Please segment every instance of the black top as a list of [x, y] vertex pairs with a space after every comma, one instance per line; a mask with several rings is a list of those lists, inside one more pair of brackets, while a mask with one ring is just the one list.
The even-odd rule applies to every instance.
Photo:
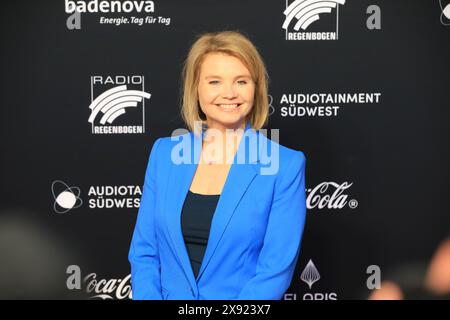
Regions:
[[195, 277], [196, 279], [199, 272], [207, 244], [212, 220], [220, 195], [209, 195], [193, 193], [189, 190], [184, 203], [181, 216], [181, 222], [183, 235], [187, 250]]

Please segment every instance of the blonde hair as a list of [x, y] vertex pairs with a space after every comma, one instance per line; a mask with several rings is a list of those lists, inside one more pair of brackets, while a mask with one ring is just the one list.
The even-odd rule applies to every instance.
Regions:
[[193, 132], [195, 122], [201, 121], [205, 123], [206, 117], [199, 105], [198, 96], [198, 88], [200, 69], [202, 63], [205, 57], [208, 53], [224, 53], [238, 58], [248, 69], [255, 84], [255, 93], [253, 106], [246, 120], [250, 122], [252, 128], [258, 130], [267, 124], [269, 111], [268, 98], [268, 75], [263, 61], [256, 48], [250, 40], [240, 32], [234, 31], [221, 31], [223, 32], [207, 33], [199, 35], [191, 47], [188, 55], [184, 63], [182, 73], [182, 106], [181, 115], [188, 128]]

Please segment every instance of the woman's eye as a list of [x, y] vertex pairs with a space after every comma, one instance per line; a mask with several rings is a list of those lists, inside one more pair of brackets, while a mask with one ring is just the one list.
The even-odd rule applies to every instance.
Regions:
[[214, 81], [210, 81], [209, 84], [217, 84], [220, 82], [216, 80], [212, 80]]
[[248, 83], [244, 80], [239, 81], [237, 82], [242, 85], [243, 85]]

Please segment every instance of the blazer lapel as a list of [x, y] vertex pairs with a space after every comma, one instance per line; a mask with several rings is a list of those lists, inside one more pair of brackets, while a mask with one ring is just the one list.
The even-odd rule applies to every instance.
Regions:
[[197, 279], [197, 282], [199, 280], [209, 263], [233, 215], [237, 206], [244, 195], [248, 187], [258, 172], [254, 169], [255, 164], [249, 163], [244, 164], [232, 164], [229, 172], [215, 211], [212, 222], [208, 241], [205, 253]]
[[[223, 234], [236, 208], [248, 187], [257, 174], [257, 165], [259, 162], [259, 156], [250, 161], [246, 152], [246, 160], [244, 164], [237, 164], [237, 155], [245, 146], [243, 137], [240, 142], [233, 163], [230, 168], [228, 175], [216, 208], [211, 225], [210, 235], [208, 241], [205, 253], [197, 279], [195, 279], [189, 259], [182, 232], [181, 223], [181, 216], [182, 208], [195, 173], [200, 157], [202, 145], [201, 137], [190, 133], [191, 145], [193, 149], [193, 164], [186, 164], [174, 165], [169, 178], [169, 187], [166, 194], [166, 201], [168, 210], [166, 213], [168, 229], [173, 242], [174, 247], [185, 273], [191, 284], [192, 288], [197, 291], [196, 283], [201, 276], [210, 261]], [[247, 131], [250, 127], [248, 124], [245, 129], [246, 134], [253, 135], [257, 133], [252, 130]]]

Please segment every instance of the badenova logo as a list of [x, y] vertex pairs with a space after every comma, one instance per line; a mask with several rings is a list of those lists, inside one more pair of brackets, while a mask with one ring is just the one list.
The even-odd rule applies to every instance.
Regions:
[[[107, 24], [115, 26], [127, 25], [131, 24], [140, 26], [145, 25], [157, 25], [155, 24], [170, 26], [171, 22], [171, 17], [147, 15], [145, 14], [154, 13], [155, 11], [155, 1], [134, 0], [117, 1], [105, 0], [77, 1], [65, 0], [65, 12], [71, 15], [67, 18], [66, 25], [69, 30], [81, 29], [81, 14], [102, 14], [101, 16], [94, 18], [98, 18], [98, 23], [103, 24]], [[105, 17], [103, 14], [109, 15]]]
[[92, 134], [141, 134], [145, 133], [145, 99], [149, 99], [151, 95], [145, 91], [144, 84], [144, 76], [137, 75], [131, 76], [91, 76], [91, 104], [89, 105], [90, 113], [88, 121], [91, 125], [91, 130]]
[[[286, 8], [283, 13], [285, 17], [282, 27], [285, 31], [285, 40], [338, 40], [339, 20], [339, 5], [345, 5], [345, 0], [329, 0], [325, 1], [321, 0], [296, 0], [290, 3], [286, 0]], [[320, 23], [316, 22], [320, 19]]]
[[66, 13], [71, 13], [75, 12], [84, 13], [88, 12], [93, 13], [108, 13], [123, 12], [127, 13], [136, 12], [140, 13], [143, 12], [149, 13], [154, 12], [154, 1], [145, 1], [139, 0], [129, 1], [131, 0], [121, 1], [100, 0], [82, 1], [78, 0], [78, 1], [65, 0], [65, 9]]
[[380, 103], [382, 94], [381, 93], [361, 92], [356, 93], [283, 93], [278, 101], [278, 105], [275, 109], [275, 113], [278, 109], [282, 117], [336, 117], [339, 113], [344, 105], [370, 105]]

